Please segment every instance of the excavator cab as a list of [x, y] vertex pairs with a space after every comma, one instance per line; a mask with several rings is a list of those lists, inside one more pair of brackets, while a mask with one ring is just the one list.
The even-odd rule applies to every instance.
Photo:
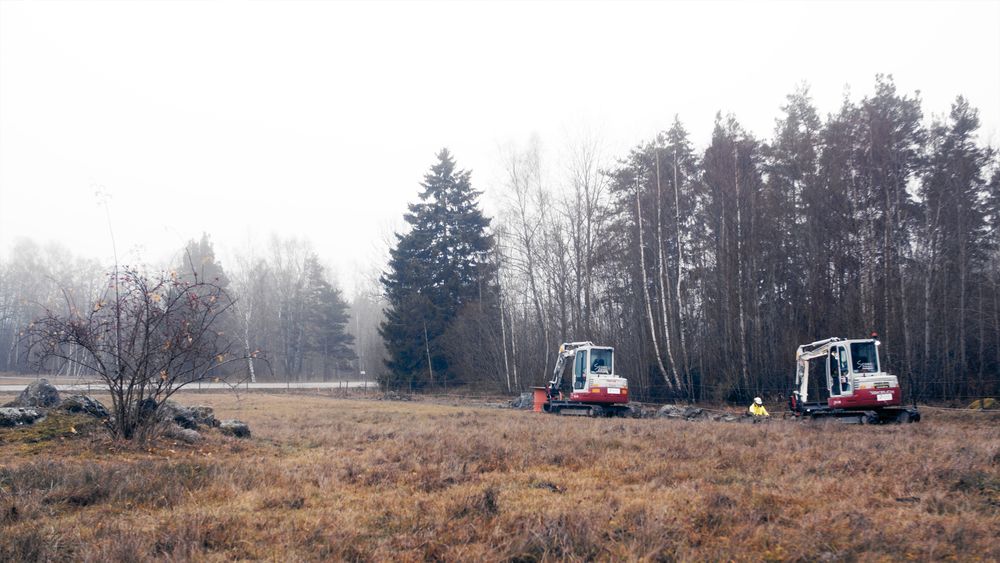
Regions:
[[586, 345], [575, 349], [573, 369], [573, 392], [580, 392], [590, 387], [588, 381], [595, 380], [601, 376], [613, 376], [614, 349], [609, 347], [599, 347], [591, 345]]
[[790, 397], [790, 405], [793, 413], [800, 415], [805, 414], [815, 417], [829, 415], [846, 417], [863, 413], [867, 420], [871, 421], [901, 417], [920, 420], [915, 410], [901, 407], [902, 398], [897, 376], [882, 371], [878, 353], [879, 341], [875, 339], [843, 339], [835, 337], [799, 346], [796, 355], [796, 367], [795, 386]]
[[[564, 343], [560, 348], [553, 376], [549, 383], [549, 407], [556, 412], [567, 414], [578, 412], [589, 414], [611, 412], [607, 409], [613, 406], [625, 406], [628, 402], [628, 385], [626, 379], [615, 375], [614, 348], [595, 345], [591, 342]], [[568, 363], [572, 366], [570, 377], [563, 377]]]

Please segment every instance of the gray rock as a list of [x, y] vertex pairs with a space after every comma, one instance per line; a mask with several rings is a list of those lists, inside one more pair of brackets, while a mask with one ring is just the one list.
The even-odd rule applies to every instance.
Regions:
[[203, 436], [198, 431], [191, 429], [181, 427], [175, 424], [171, 424], [164, 433], [164, 437], [175, 439], [190, 444], [194, 444], [203, 440]]
[[240, 438], [248, 438], [252, 436], [248, 425], [245, 423], [238, 420], [224, 420], [220, 422], [219, 429], [225, 434], [234, 436]]
[[9, 407], [42, 407], [44, 408], [53, 407], [59, 404], [60, 400], [58, 392], [46, 379], [41, 379], [28, 385], [14, 401], [4, 406]]
[[513, 400], [511, 406], [518, 409], [524, 409], [528, 410], [533, 408], [534, 401], [532, 392], [524, 392], [518, 397]]
[[657, 410], [656, 417], [659, 418], [682, 418], [682, 408], [675, 405], [668, 404], [662, 406]]
[[218, 427], [220, 423], [214, 414], [214, 410], [210, 407], [202, 405], [197, 405], [189, 407], [189, 408], [196, 423], [201, 426], [211, 427]]
[[655, 416], [658, 418], [674, 418], [692, 420], [706, 417], [707, 416], [703, 409], [688, 406], [684, 407], [670, 404], [661, 406]]
[[74, 395], [64, 399], [59, 405], [59, 409], [74, 413], [80, 413], [102, 419], [110, 418], [110, 413], [104, 405], [95, 399], [88, 396], [80, 395]]
[[184, 429], [196, 430], [203, 426], [208, 427], [216, 427], [220, 424], [211, 407], [201, 405], [190, 407], [182, 405], [171, 400], [166, 400], [157, 407], [153, 399], [147, 398], [142, 401], [139, 408], [141, 418], [149, 416], [151, 412], [156, 412], [158, 421], [170, 424], [175, 424]]
[[151, 417], [157, 413], [157, 403], [151, 398], [144, 398], [139, 402], [138, 409], [138, 418], [143, 423], [149, 421]]
[[179, 404], [171, 400], [167, 400], [162, 403], [159, 408], [159, 418], [165, 422], [172, 422], [183, 428], [195, 430], [198, 426], [198, 421], [193, 409]]
[[20, 425], [31, 424], [44, 416], [42, 412], [36, 408], [18, 407], [4, 407], [0, 409], [0, 427], [11, 427]]

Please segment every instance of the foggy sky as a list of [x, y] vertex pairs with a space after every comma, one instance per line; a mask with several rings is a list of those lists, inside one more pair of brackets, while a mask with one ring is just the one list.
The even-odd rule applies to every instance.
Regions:
[[921, 92], [925, 116], [945, 114], [958, 93], [980, 110], [983, 142], [1000, 145], [1000, 2], [573, 3], [567, 2], [319, 3], [168, 3], [0, 2], [0, 254], [5, 254], [17, 236], [59, 241], [76, 253], [111, 261], [108, 225], [94, 191], [110, 193], [109, 209], [120, 255], [156, 264], [175, 256], [186, 240], [208, 232], [224, 258], [271, 233], [308, 238], [350, 291], [357, 272], [376, 266], [387, 234], [396, 226], [440, 147], [449, 147], [461, 167], [473, 169], [473, 185], [487, 192], [484, 204], [493, 213], [501, 184], [500, 148], [538, 135], [545, 150], [552, 180], [559, 180], [558, 155], [567, 142], [588, 132], [599, 136], [610, 159], [667, 128], [678, 113], [699, 151], [707, 144], [716, 111], [731, 112], [754, 134], [768, 139], [785, 96], [805, 81], [822, 116], [839, 109], [847, 84], [855, 101], [872, 92], [876, 72], [892, 73], [901, 93]]

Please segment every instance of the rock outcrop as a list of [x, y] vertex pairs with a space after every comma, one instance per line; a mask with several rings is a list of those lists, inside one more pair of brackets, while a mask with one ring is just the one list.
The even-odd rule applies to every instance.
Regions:
[[514, 399], [511, 403], [512, 408], [529, 410], [533, 408], [534, 401], [532, 392], [522, 392], [520, 396]]
[[214, 410], [210, 407], [202, 405], [197, 405], [189, 407], [195, 421], [198, 425], [214, 428], [220, 426], [220, 421], [214, 416]]
[[73, 395], [62, 400], [58, 407], [61, 410], [72, 413], [84, 414], [101, 419], [106, 419], [110, 418], [110, 413], [102, 403], [88, 396], [80, 395]]
[[188, 407], [167, 399], [160, 407], [160, 418], [164, 421], [169, 421], [174, 423], [183, 428], [195, 430], [202, 426], [209, 427], [219, 427], [219, 422], [214, 415], [214, 411], [211, 407], [200, 405]]
[[[0, 428], [31, 424], [44, 417], [47, 408], [55, 408], [69, 413], [82, 414], [113, 422], [112, 415], [102, 403], [91, 397], [83, 395], [71, 395], [60, 402], [58, 392], [47, 380], [42, 379], [31, 384], [11, 403], [0, 409]], [[166, 425], [164, 436], [192, 444], [202, 441], [203, 437], [197, 430], [205, 428], [219, 428], [223, 433], [240, 438], [248, 438], [252, 435], [246, 423], [236, 420], [218, 421], [212, 408], [205, 405], [185, 406], [168, 399], [158, 406], [153, 399], [147, 398], [141, 401], [138, 408], [140, 419], [146, 420], [155, 413], [156, 420]]]
[[27, 407], [2, 407], [0, 410], [0, 427], [9, 427], [30, 424], [44, 417], [44, 413], [38, 409]]
[[35, 407], [48, 408], [57, 406], [60, 402], [59, 394], [56, 388], [45, 379], [40, 379], [28, 385], [14, 401], [4, 406], [9, 407]]
[[719, 422], [742, 422], [747, 420], [747, 417], [743, 417], [729, 412], [722, 412], [720, 411], [710, 412], [698, 407], [671, 405], [667, 404], [660, 407], [653, 416], [656, 418], [665, 418], [689, 420], [707, 420]]
[[203, 441], [203, 436], [198, 431], [191, 429], [181, 427], [175, 424], [171, 424], [164, 433], [164, 437], [175, 439], [189, 444], [193, 444]]
[[222, 433], [241, 438], [251, 438], [251, 433], [249, 427], [246, 423], [238, 420], [225, 420], [220, 423], [219, 428]]
[[703, 409], [689, 406], [680, 406], [668, 404], [659, 408], [655, 416], [657, 418], [675, 418], [688, 420], [692, 420], [704, 418], [709, 418]]

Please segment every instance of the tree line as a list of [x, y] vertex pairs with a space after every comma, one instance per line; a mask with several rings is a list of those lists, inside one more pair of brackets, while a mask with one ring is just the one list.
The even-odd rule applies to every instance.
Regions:
[[[350, 306], [307, 241], [273, 236], [263, 249], [250, 249], [235, 256], [234, 263], [226, 267], [216, 258], [214, 246], [207, 234], [186, 243], [172, 263], [165, 267], [120, 265], [123, 271], [133, 271], [133, 279], [162, 278], [176, 284], [209, 284], [233, 302], [213, 322], [212, 330], [225, 339], [230, 356], [248, 358], [244, 366], [225, 363], [225, 372], [245, 371], [248, 381], [324, 379], [352, 376], [358, 371], [353, 334], [348, 330]], [[45, 365], [38, 365], [28, 352], [31, 334], [40, 319], [68, 318], [97, 305], [106, 288], [114, 285], [113, 273], [94, 260], [77, 258], [57, 244], [41, 245], [25, 238], [14, 243], [8, 259], [0, 263], [0, 371], [27, 373], [37, 371], [73, 376], [89, 375], [81, 364], [51, 356]]]
[[[501, 151], [503, 181], [485, 190], [499, 202], [495, 218], [484, 215], [471, 176], [447, 150], [438, 154], [405, 217], [382, 275], [369, 280], [348, 304], [308, 242], [274, 236], [262, 247], [245, 250], [223, 269], [207, 236], [188, 243], [170, 269], [218, 285], [235, 299], [221, 322], [244, 356], [268, 360], [246, 365], [250, 378], [313, 379], [365, 372], [389, 388], [434, 389], [464, 385], [496, 392], [516, 392], [546, 381], [560, 342], [588, 340], [617, 347], [616, 371], [630, 379], [633, 396], [642, 399], [743, 400], [756, 394], [779, 398], [788, 390], [796, 345], [832, 336], [857, 337], [879, 334], [884, 366], [901, 377], [905, 390], [917, 398], [955, 400], [1000, 393], [1000, 175], [996, 150], [978, 141], [979, 112], [960, 96], [946, 114], [926, 119], [919, 94], [899, 93], [891, 77], [879, 75], [872, 91], [857, 102], [845, 96], [839, 110], [821, 117], [805, 86], [787, 96], [770, 138], [760, 138], [745, 129], [734, 115], [717, 114], [707, 146], [695, 146], [679, 117], [667, 129], [611, 160], [596, 136], [577, 138], [551, 163], [539, 139]], [[107, 269], [58, 248], [21, 240], [0, 265], [0, 371], [29, 371], [20, 336], [43, 311], [98, 294], [107, 284]]]
[[[884, 365], [899, 376], [905, 389], [918, 399], [959, 399], [994, 394], [1000, 390], [1000, 177], [995, 149], [978, 143], [979, 112], [959, 96], [946, 114], [926, 121], [918, 94], [900, 94], [890, 76], [879, 75], [872, 92], [856, 103], [845, 96], [838, 111], [821, 118], [805, 86], [787, 96], [771, 139], [754, 137], [731, 115], [717, 114], [708, 146], [695, 148], [681, 120], [611, 163], [603, 159], [598, 138], [577, 140], [553, 168], [548, 166], [539, 140], [504, 151], [505, 180], [497, 191], [503, 204], [492, 224], [467, 231], [489, 237], [488, 251], [479, 250], [475, 286], [486, 293], [451, 293], [451, 315], [462, 330], [411, 330], [409, 346], [389, 346], [391, 380], [431, 385], [417, 351], [439, 353], [445, 370], [449, 354], [464, 354], [463, 367], [450, 378], [509, 392], [544, 382], [561, 341], [589, 340], [617, 347], [617, 371], [630, 378], [636, 397], [741, 400], [757, 395], [780, 397], [789, 389], [796, 346], [831, 336], [880, 338]], [[440, 318], [415, 314], [402, 322], [397, 277], [403, 247], [416, 243], [431, 260], [434, 243], [413, 240], [420, 227], [407, 216], [413, 232], [400, 235], [386, 282], [390, 326]], [[454, 340], [476, 337], [474, 353]], [[407, 365], [398, 364], [403, 348], [415, 359]]]

